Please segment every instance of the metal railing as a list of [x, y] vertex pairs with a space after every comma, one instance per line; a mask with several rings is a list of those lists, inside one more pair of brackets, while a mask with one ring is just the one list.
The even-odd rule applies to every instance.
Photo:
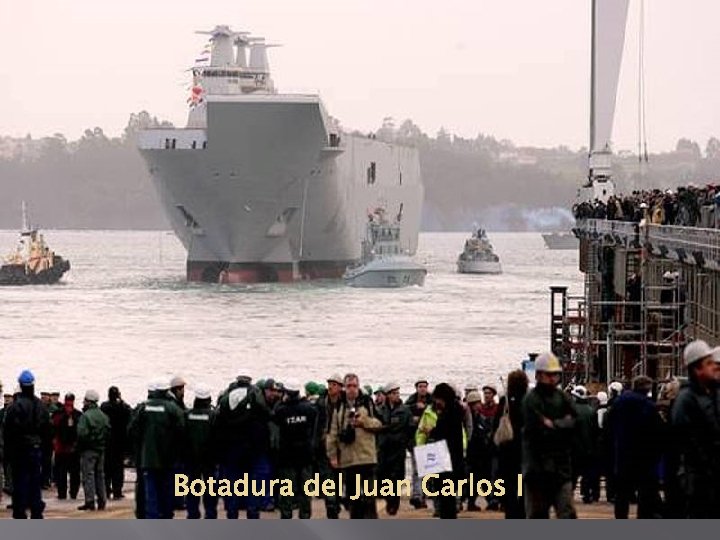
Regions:
[[594, 219], [582, 219], [576, 221], [575, 232], [579, 236], [608, 245], [619, 245], [651, 248], [654, 254], [697, 266], [706, 266], [720, 271], [720, 229], [648, 224], [640, 224], [631, 222]]
[[717, 267], [720, 263], [720, 229], [710, 229], [691, 227], [652, 225], [645, 225], [644, 243], [658, 249], [664, 247], [670, 252], [674, 252], [680, 259], [682, 253], [687, 257], [684, 262], [700, 266], [708, 265]]
[[586, 237], [592, 240], [600, 241], [606, 244], [615, 245], [623, 245], [627, 247], [634, 246], [639, 246], [639, 224], [632, 222], [603, 220], [599, 219], [584, 219], [577, 220], [575, 230], [577, 235], [581, 237]]

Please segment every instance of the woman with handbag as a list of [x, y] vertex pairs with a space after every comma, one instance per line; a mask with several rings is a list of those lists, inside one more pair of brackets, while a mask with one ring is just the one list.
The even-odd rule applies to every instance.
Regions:
[[516, 370], [508, 374], [506, 395], [501, 398], [495, 421], [494, 440], [497, 449], [499, 473], [498, 477], [504, 479], [506, 491], [502, 499], [506, 519], [525, 519], [524, 501], [522, 496], [518, 496], [516, 476], [522, 473], [522, 433], [523, 421], [521, 404], [527, 392], [529, 383], [527, 376], [523, 370]]
[[[464, 411], [456, 393], [451, 386], [445, 383], [439, 383], [433, 391], [433, 407], [437, 413], [437, 423], [430, 433], [429, 438], [435, 441], [445, 440], [449, 452], [452, 464], [452, 471], [440, 474], [438, 485], [442, 486], [445, 480], [449, 480], [454, 484], [464, 477]], [[458, 511], [456, 497], [452, 495], [439, 495], [437, 501], [440, 519], [456, 519]]]

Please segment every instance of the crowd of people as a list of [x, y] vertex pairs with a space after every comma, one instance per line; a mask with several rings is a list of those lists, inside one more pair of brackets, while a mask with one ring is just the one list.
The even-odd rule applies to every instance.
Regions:
[[669, 189], [664, 191], [659, 189], [634, 191], [629, 196], [618, 195], [610, 196], [606, 202], [599, 200], [574, 204], [573, 211], [576, 219], [604, 219], [639, 223], [643, 221], [648, 224], [711, 228], [720, 228], [720, 186], [709, 184], [703, 187], [692, 185], [678, 187], [676, 191]]
[[[432, 507], [436, 517], [455, 518], [459, 512], [502, 511], [507, 518], [548, 518], [552, 508], [558, 518], [576, 518], [575, 492], [579, 489], [583, 502], [593, 505], [604, 497], [613, 504], [616, 518], [627, 518], [633, 501], [639, 518], [720, 517], [720, 352], [697, 340], [683, 351], [688, 379], [658, 386], [646, 376], [635, 377], [627, 387], [617, 380], [593, 395], [582, 385], [561, 386], [562, 365], [551, 352], [537, 357], [533, 385], [521, 369], [508, 374], [502, 397], [493, 385], [468, 386], [461, 391], [442, 381], [431, 388], [429, 379], [417, 378], [413, 394], [403, 401], [399, 384], [390, 383], [379, 388], [362, 387], [357, 374], [331, 375], [325, 385], [268, 379], [254, 382], [248, 376], [238, 376], [215, 400], [208, 388], [196, 384], [192, 406], [185, 405], [186, 380], [179, 376], [150, 383], [146, 400], [131, 409], [115, 386], [108, 389], [108, 400], [102, 403], [96, 390], [86, 391], [80, 411], [71, 393], [59, 404], [59, 394], [36, 397], [33, 373], [23, 370], [15, 392], [6, 395], [0, 417], [0, 454], [14, 518], [43, 518], [43, 490], [54, 484], [58, 499], [77, 498], [82, 484], [84, 499], [80, 511], [104, 510], [108, 498], [122, 499], [125, 463], [136, 467], [135, 513], [138, 518], [171, 518], [181, 510], [190, 518], [217, 518], [221, 497], [226, 518], [259, 518], [262, 512], [279, 511], [281, 518], [311, 518], [311, 497], [300, 488], [289, 495], [251, 490], [246, 496], [212, 494], [177, 496], [174, 477], [180, 473], [192, 480], [225, 479], [234, 482], [245, 477], [265, 484], [281, 478], [300, 486], [316, 474], [324, 481], [357, 476], [363, 479], [411, 480], [410, 504], [416, 509]], [[504, 479], [504, 494], [480, 497], [434, 489], [431, 498], [423, 488], [413, 447], [444, 441], [452, 463], [433, 480], [433, 486], [469, 478]], [[378, 494], [349, 482], [344, 493], [324, 493], [325, 517], [336, 520], [346, 510], [351, 518], [378, 518]], [[400, 505], [399, 493], [382, 496], [388, 516], [397, 515]], [[522, 473], [521, 490], [515, 479]]]

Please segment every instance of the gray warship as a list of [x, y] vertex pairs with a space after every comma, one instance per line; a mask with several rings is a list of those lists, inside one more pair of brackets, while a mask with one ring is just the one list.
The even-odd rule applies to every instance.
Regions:
[[344, 131], [336, 120], [328, 114], [319, 94], [278, 93], [271, 76], [267, 54], [271, 44], [246, 32], [236, 32], [224, 25], [209, 31], [209, 63], [192, 68], [192, 86], [187, 127], [179, 129], [151, 129], [140, 132], [139, 149], [147, 163], [153, 181], [171, 225], [187, 251], [187, 278], [191, 281], [230, 283], [270, 282], [325, 278], [341, 278], [346, 268], [360, 260], [369, 209], [383, 206], [402, 220], [400, 243], [403, 250], [413, 254], [417, 248], [423, 193], [417, 149]]

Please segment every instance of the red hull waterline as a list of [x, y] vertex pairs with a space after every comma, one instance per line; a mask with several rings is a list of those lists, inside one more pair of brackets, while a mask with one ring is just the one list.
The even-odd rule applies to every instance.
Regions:
[[215, 261], [187, 261], [187, 280], [191, 282], [219, 283], [224, 284], [273, 283], [286, 283], [300, 281], [322, 279], [340, 279], [351, 261], [303, 261], [294, 265], [290, 263], [231, 263]]

